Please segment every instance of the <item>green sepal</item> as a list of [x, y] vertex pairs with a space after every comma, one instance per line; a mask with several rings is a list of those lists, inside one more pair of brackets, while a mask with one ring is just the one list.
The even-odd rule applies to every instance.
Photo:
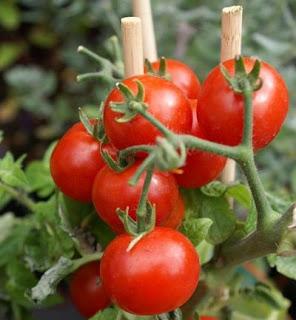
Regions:
[[134, 94], [131, 89], [122, 83], [117, 83], [116, 86], [122, 94], [124, 98], [124, 102], [110, 102], [110, 106], [113, 111], [123, 114], [123, 116], [116, 118], [116, 122], [123, 123], [131, 121], [138, 113], [139, 110], [146, 110], [148, 107], [144, 102], [145, 93], [143, 84], [138, 80], [136, 80], [137, 88], [137, 94]]
[[169, 80], [171, 80], [171, 76], [167, 71], [167, 62], [166, 58], [162, 56], [160, 59], [159, 63], [159, 67], [158, 70], [154, 70], [152, 65], [150, 61], [147, 59], [145, 59], [145, 65], [147, 69], [147, 74], [160, 77]]
[[220, 70], [225, 79], [231, 87], [234, 92], [240, 94], [244, 93], [247, 81], [252, 91], [258, 91], [262, 86], [262, 79], [258, 76], [260, 75], [261, 63], [257, 58], [251, 70], [249, 73], [246, 71], [244, 62], [242, 56], [239, 55], [235, 57], [235, 73], [233, 77], [221, 62], [220, 66]]
[[124, 210], [123, 210], [119, 208], [116, 209], [116, 213], [118, 214], [119, 218], [122, 222], [127, 233], [128, 233], [133, 236], [137, 236], [138, 234], [137, 230], [138, 230], [136, 221], [131, 218], [129, 214], [129, 207], [128, 207]]

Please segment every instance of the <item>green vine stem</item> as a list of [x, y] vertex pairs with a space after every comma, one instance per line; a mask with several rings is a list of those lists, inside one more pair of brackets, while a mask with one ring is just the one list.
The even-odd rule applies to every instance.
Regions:
[[22, 191], [19, 190], [11, 187], [4, 183], [0, 180], [0, 188], [2, 189], [14, 199], [26, 207], [31, 211], [34, 211], [35, 207], [35, 203], [27, 196], [27, 194]]

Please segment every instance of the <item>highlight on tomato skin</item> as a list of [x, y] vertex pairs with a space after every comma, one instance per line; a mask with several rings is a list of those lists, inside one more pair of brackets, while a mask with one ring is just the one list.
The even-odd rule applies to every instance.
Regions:
[[[122, 172], [116, 172], [107, 166], [100, 170], [95, 179], [92, 194], [93, 203], [99, 216], [117, 233], [124, 233], [124, 227], [116, 212], [117, 207], [124, 210], [128, 207], [130, 216], [136, 221], [136, 211], [140, 198], [146, 174], [142, 174], [138, 183], [134, 186], [129, 185], [130, 180], [142, 162], [139, 160]], [[173, 211], [177, 203], [179, 196], [178, 186], [174, 177], [171, 173], [167, 172], [154, 171], [148, 193], [148, 200], [151, 204], [155, 204], [156, 212], [156, 225], [162, 225]]]
[[114, 239], [106, 249], [101, 261], [101, 275], [103, 284], [112, 301], [122, 309], [130, 313], [141, 315], [152, 315], [169, 312], [179, 307], [189, 300], [196, 288], [198, 284], [200, 269], [199, 257], [193, 245], [184, 235], [177, 231], [170, 228], [158, 227], [146, 235], [130, 249], [127, 249], [134, 238], [127, 234], [123, 234]]
[[[179, 186], [186, 188], [198, 188], [205, 185], [214, 180], [221, 174], [225, 166], [227, 158], [221, 156], [216, 154], [199, 150], [190, 150], [187, 152], [187, 156], [185, 165], [181, 168], [180, 173], [175, 174], [175, 177]], [[195, 100], [191, 100], [191, 106], [193, 114], [193, 119], [192, 130], [191, 134], [199, 138], [207, 140], [206, 135], [202, 131], [200, 127], [197, 119], [196, 110], [198, 102]]]
[[[201, 91], [201, 84], [198, 77], [192, 69], [186, 64], [179, 60], [171, 59], [166, 57], [166, 73], [168, 74], [169, 78], [175, 85], [181, 89], [187, 98], [192, 99], [198, 99], [200, 95]], [[152, 62], [152, 67], [155, 72], [159, 71], [160, 60], [156, 60], [158, 61]]]
[[96, 261], [85, 264], [76, 271], [72, 274], [69, 285], [70, 297], [74, 305], [82, 316], [89, 318], [96, 314], [99, 311], [104, 309], [110, 305], [111, 303], [109, 296], [107, 295], [100, 278], [100, 261]]
[[[208, 75], [203, 84], [201, 96], [200, 100], [197, 106], [197, 115], [200, 126], [210, 140], [223, 144], [232, 146], [237, 145], [241, 142], [243, 129], [243, 121], [244, 103], [242, 95], [234, 93], [224, 78], [220, 70], [220, 66], [216, 66]], [[254, 124], [253, 131], [253, 141], [254, 151], [265, 147], [273, 140], [279, 131], [287, 115], [289, 102], [288, 91], [285, 83], [282, 77], [275, 68], [263, 61], [261, 63], [260, 77], [263, 81], [263, 85], [260, 89], [253, 93], [253, 120]], [[232, 59], [222, 63], [232, 76], [234, 73], [234, 60]], [[255, 58], [245, 57], [243, 60], [247, 71], [250, 71], [254, 64]]]
[[[170, 81], [159, 77], [148, 75], [139, 75], [123, 80], [122, 82], [136, 94], [138, 90], [136, 80], [140, 81], [144, 88], [144, 101], [148, 107], [147, 111], [172, 131], [179, 134], [186, 134], [190, 133], [192, 124], [192, 115], [189, 101], [180, 89]], [[113, 111], [111, 107], [111, 103], [115, 103], [124, 102], [123, 94], [115, 87], [109, 94], [105, 102], [104, 115], [104, 127], [107, 135], [111, 143], [120, 150], [134, 145], [149, 144], [154, 144], [157, 137], [162, 135], [159, 130], [140, 115], [136, 115], [133, 119], [128, 122], [120, 123], [116, 120], [123, 115], [118, 112]]]
[[[92, 187], [95, 177], [98, 172], [105, 164], [100, 154], [100, 142], [88, 133], [81, 122], [75, 124], [64, 134], [55, 147], [50, 160], [50, 169], [52, 177], [56, 185], [63, 193], [72, 198], [82, 202], [90, 202]], [[114, 148], [110, 146], [105, 147], [112, 153], [114, 153]]]

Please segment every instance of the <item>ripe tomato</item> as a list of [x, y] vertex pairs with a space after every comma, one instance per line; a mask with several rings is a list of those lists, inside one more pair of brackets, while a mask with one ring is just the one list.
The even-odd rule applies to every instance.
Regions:
[[[189, 150], [187, 154], [186, 163], [182, 168], [182, 174], [175, 174], [178, 185], [187, 188], [197, 188], [202, 186], [216, 179], [220, 174], [224, 168], [226, 163], [226, 158], [215, 154], [199, 150]], [[196, 104], [194, 104], [194, 100], [192, 100], [193, 122], [192, 132], [191, 134], [203, 139], [207, 139], [201, 129], [200, 129], [196, 115]]]
[[127, 249], [133, 238], [127, 234], [120, 235], [111, 242], [105, 251], [101, 263], [101, 275], [104, 287], [110, 296], [112, 301], [125, 311], [139, 315], [151, 315], [163, 313], [176, 309], [185, 303], [192, 295], [198, 283], [200, 267], [198, 255], [194, 247], [188, 239], [178, 231], [168, 228], [158, 227], [146, 235], [129, 251]]
[[79, 122], [72, 126], [58, 142], [53, 152], [50, 162], [50, 168], [53, 179], [58, 188], [65, 194], [70, 197], [79, 201], [86, 202], [91, 201], [91, 193], [92, 187], [96, 174], [105, 164], [100, 154], [100, 143], [86, 131], [82, 123]]
[[[123, 225], [116, 212], [117, 207], [125, 210], [129, 206], [129, 213], [132, 218], [136, 219], [136, 210], [141, 194], [145, 178], [145, 174], [142, 175], [136, 186], [130, 186], [129, 181], [142, 162], [138, 161], [123, 172], [118, 173], [106, 166], [97, 174], [93, 187], [93, 203], [99, 215], [115, 232], [120, 233], [124, 231]], [[177, 202], [179, 195], [178, 187], [172, 174], [156, 171], [153, 174], [148, 194], [148, 200], [156, 206], [156, 224], [159, 225], [163, 223], [172, 212]]]
[[[183, 91], [187, 98], [192, 99], [198, 99], [201, 91], [201, 85], [199, 80], [197, 76], [194, 72], [189, 66], [182, 62], [178, 60], [170, 59], [166, 59], [166, 71], [170, 76], [170, 80], [178, 87]], [[159, 70], [160, 61], [159, 60], [152, 63], [153, 70], [156, 72]]]
[[[200, 101], [197, 107], [197, 113], [199, 124], [210, 140], [228, 145], [236, 145], [240, 143], [242, 138], [243, 124], [243, 113], [244, 107], [242, 95], [234, 94], [217, 66], [209, 74], [204, 83]], [[288, 108], [288, 91], [284, 81], [279, 73], [271, 66], [265, 62], [261, 62], [261, 67], [260, 76], [263, 80], [263, 84], [262, 88], [253, 94], [253, 118], [254, 122], [253, 133], [253, 144], [255, 150], [262, 148], [269, 144], [278, 133], [287, 114]], [[244, 61], [247, 71], [250, 71], [255, 61], [255, 59], [246, 57]], [[233, 59], [223, 63], [232, 75], [234, 72], [234, 60]]]
[[[157, 119], [174, 132], [179, 133], [189, 133], [192, 125], [192, 117], [189, 100], [184, 95], [181, 90], [170, 81], [161, 78], [148, 75], [130, 77], [122, 82], [131, 89], [136, 94], [137, 88], [136, 80], [141, 81], [144, 87], [145, 93], [144, 101], [148, 106], [148, 111]], [[106, 133], [110, 140], [119, 150], [133, 145], [148, 144], [154, 144], [157, 136], [162, 135], [156, 128], [140, 115], [136, 115], [131, 121], [124, 123], [119, 123], [115, 120], [121, 117], [120, 113], [112, 111], [110, 104], [112, 102], [123, 102], [123, 96], [119, 90], [115, 87], [111, 92], [107, 98], [104, 111], [104, 124]]]
[[218, 318], [211, 316], [201, 316], [200, 315], [199, 320], [218, 320]]
[[100, 262], [91, 262], [80, 267], [73, 275], [70, 281], [69, 287], [71, 300], [80, 313], [85, 317], [90, 318], [99, 311], [107, 307], [111, 303], [109, 298], [104, 289], [100, 277]]
[[180, 195], [175, 207], [172, 212], [162, 225], [164, 227], [168, 227], [174, 229], [178, 229], [180, 226], [184, 217], [185, 211], [185, 205], [181, 195]]

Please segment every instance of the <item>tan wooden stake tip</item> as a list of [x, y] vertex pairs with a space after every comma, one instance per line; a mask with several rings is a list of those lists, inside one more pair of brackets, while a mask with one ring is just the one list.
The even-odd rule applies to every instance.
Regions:
[[134, 16], [141, 18], [142, 24], [143, 39], [144, 57], [145, 58], [152, 62], [157, 60], [158, 57], [154, 30], [153, 17], [152, 13], [150, 0], [133, 0], [133, 12]]
[[141, 19], [137, 17], [126, 17], [121, 19], [122, 36], [123, 46], [124, 65], [125, 71], [125, 78], [130, 77], [134, 75], [139, 75], [144, 73], [143, 43], [142, 38], [142, 30]]
[[[236, 55], [241, 54], [242, 23], [242, 19], [243, 9], [241, 6], [232, 6], [223, 8], [222, 13], [222, 20], [221, 43], [221, 62], [234, 58]], [[235, 181], [235, 161], [231, 159], [228, 159], [225, 168], [221, 176], [221, 180], [225, 183], [229, 183]]]

